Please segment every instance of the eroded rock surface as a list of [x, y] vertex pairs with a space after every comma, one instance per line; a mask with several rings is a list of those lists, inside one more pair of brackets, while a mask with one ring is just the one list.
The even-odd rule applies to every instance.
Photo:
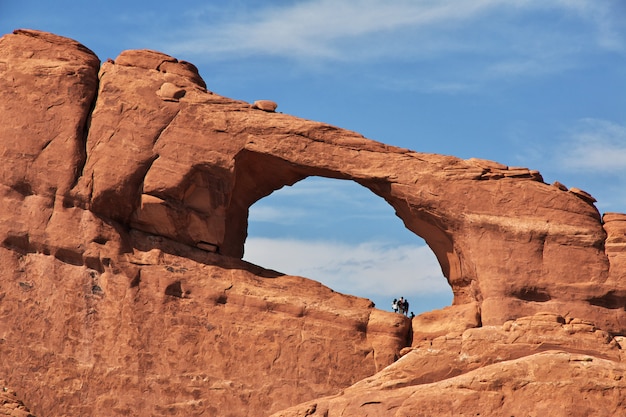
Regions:
[[626, 408], [626, 372], [625, 355], [618, 341], [605, 332], [582, 320], [550, 314], [540, 314], [507, 322], [501, 326], [486, 326], [448, 335], [419, 343], [397, 362], [372, 377], [366, 378], [338, 395], [314, 400], [277, 413], [272, 417], [321, 416], [349, 416], [366, 415], [370, 417], [407, 416], [512, 416], [545, 415], [562, 417], [621, 416]]
[[[606, 413], [622, 404], [613, 398], [622, 392], [622, 356], [613, 336], [626, 332], [626, 220], [621, 213], [599, 214], [590, 195], [579, 189], [545, 184], [537, 171], [476, 159], [467, 160], [391, 147], [339, 128], [274, 112], [275, 102], [248, 104], [211, 93], [193, 65], [154, 51], [127, 51], [102, 64], [91, 51], [74, 41], [46, 33], [23, 30], [0, 38], [0, 152], [4, 162], [0, 169], [0, 374], [36, 415], [212, 415], [231, 416], [268, 415], [298, 404], [330, 395], [341, 395], [284, 412], [290, 415], [336, 415], [357, 406], [360, 396], [382, 391], [392, 394], [396, 415], [415, 415], [418, 399], [435, 398], [426, 386], [445, 384], [461, 404], [484, 404], [487, 416], [498, 401], [530, 399], [529, 391], [511, 385], [537, 364], [552, 363], [562, 373], [538, 372], [536, 380], [550, 387], [567, 374], [578, 373], [570, 384], [579, 390], [585, 376], [608, 387]], [[370, 301], [340, 294], [306, 278], [286, 276], [242, 261], [249, 206], [278, 189], [313, 175], [356, 181], [391, 204], [408, 229], [424, 238], [436, 255], [454, 294], [454, 306], [410, 320], [372, 307]], [[510, 342], [511, 328], [536, 313], [567, 316], [545, 331], [559, 334], [577, 321], [594, 329], [592, 339], [577, 330], [570, 334], [571, 343], [540, 342], [563, 352]], [[500, 385], [475, 383], [497, 371], [503, 374]], [[420, 356], [425, 346], [445, 346], [431, 359]], [[375, 385], [395, 378], [400, 371], [409, 382]], [[394, 363], [412, 342], [414, 349]], [[610, 363], [618, 373], [605, 373]], [[468, 385], [475, 394], [464, 398]], [[591, 361], [575, 359], [590, 354]]]

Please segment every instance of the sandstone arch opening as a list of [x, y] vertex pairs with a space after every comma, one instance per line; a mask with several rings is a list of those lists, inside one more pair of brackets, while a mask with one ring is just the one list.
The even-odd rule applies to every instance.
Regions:
[[403, 296], [411, 301], [411, 309], [415, 314], [451, 305], [453, 297], [452, 290], [443, 275], [439, 262], [424, 240], [407, 229], [389, 204], [366, 188], [352, 181], [317, 177], [309, 177], [289, 187], [285, 187], [258, 201], [250, 207], [248, 221], [248, 237], [245, 244], [244, 260], [286, 273], [314, 279], [337, 291], [370, 299], [381, 309], [389, 311], [391, 299]]

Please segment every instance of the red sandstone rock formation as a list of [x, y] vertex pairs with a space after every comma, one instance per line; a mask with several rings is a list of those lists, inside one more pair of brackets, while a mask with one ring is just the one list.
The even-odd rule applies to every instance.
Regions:
[[[354, 132], [273, 112], [275, 103], [249, 104], [210, 93], [193, 65], [154, 51], [128, 51], [102, 65], [92, 52], [74, 41], [37, 31], [17, 31], [0, 39], [0, 150], [4, 163], [0, 169], [0, 351], [0, 374], [35, 414], [42, 415], [312, 415], [501, 415], [500, 408], [512, 415], [551, 408], [551, 415], [583, 415], [587, 408], [571, 406], [576, 396], [586, 396], [601, 415], [617, 415], [624, 405], [624, 364], [617, 336], [626, 332], [626, 215], [605, 213], [603, 222], [589, 195], [580, 190], [545, 184], [538, 172], [488, 161], [420, 153], [371, 141]], [[387, 201], [410, 230], [424, 238], [434, 252], [454, 293], [453, 306], [414, 318], [413, 325], [402, 316], [374, 309], [369, 301], [337, 293], [306, 278], [286, 276], [242, 261], [249, 207], [260, 198], [312, 175], [354, 180]]]
[[512, 416], [545, 415], [561, 417], [584, 416], [622, 416], [626, 408], [626, 369], [624, 347], [608, 334], [583, 321], [551, 314], [540, 314], [507, 322], [500, 326], [486, 326], [444, 336], [418, 343], [400, 360], [379, 373], [356, 384], [337, 395], [314, 400], [277, 413], [272, 417], [366, 415], [371, 417], [400, 416]]

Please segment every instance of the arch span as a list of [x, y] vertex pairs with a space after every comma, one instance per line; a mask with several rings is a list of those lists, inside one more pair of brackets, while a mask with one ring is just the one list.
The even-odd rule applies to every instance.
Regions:
[[[312, 166], [301, 166], [277, 157], [261, 154], [257, 152], [244, 151], [239, 153], [235, 159], [235, 185], [232, 197], [232, 210], [226, 224], [230, 226], [225, 236], [223, 253], [238, 257], [243, 257], [243, 250], [247, 233], [249, 207], [260, 199], [287, 185], [292, 185], [308, 176], [316, 176], [354, 181], [371, 191], [389, 203], [409, 230], [424, 239], [439, 261], [443, 274], [449, 282], [463, 282], [459, 258], [453, 246], [452, 239], [428, 210], [412, 208], [406, 200], [394, 194], [390, 183], [380, 178], [367, 179], [354, 177], [345, 172]], [[462, 303], [468, 301], [463, 286], [455, 285], [453, 289], [455, 300]]]
[[452, 272], [454, 278], [458, 278], [460, 274], [459, 262], [452, 245], [452, 237], [446, 233], [437, 217], [426, 209], [412, 205], [401, 195], [396, 195], [392, 190], [391, 182], [378, 178], [367, 179], [355, 177], [349, 173], [312, 166], [301, 166], [274, 156], [244, 150], [235, 157], [235, 185], [233, 190], [231, 204], [232, 210], [227, 222], [232, 228], [227, 231], [224, 243], [224, 252], [240, 258], [243, 254], [242, 249], [246, 236], [240, 232], [247, 229], [247, 217], [249, 207], [260, 199], [287, 185], [292, 185], [299, 181], [311, 176], [348, 180], [352, 180], [366, 188], [389, 203], [408, 229], [425, 240], [434, 251], [441, 264], [444, 275], [449, 278]]
[[[278, 113], [268, 113], [244, 103], [209, 93], [192, 77], [148, 70], [130, 60], [123, 65], [107, 62], [102, 65], [100, 89], [110, 95], [108, 102], [126, 103], [128, 108], [140, 103], [143, 110], [131, 123], [98, 99], [87, 139], [87, 161], [79, 180], [66, 200], [102, 216], [135, 228], [202, 248], [215, 248], [223, 255], [242, 258], [246, 235], [248, 208], [257, 200], [284, 186], [312, 175], [356, 181], [387, 201], [409, 229], [424, 239], [436, 255], [454, 293], [454, 304], [478, 303], [483, 324], [497, 324], [513, 318], [545, 311], [594, 319], [603, 329], [626, 329], [626, 310], [605, 308], [597, 301], [624, 289], [617, 270], [609, 278], [609, 262], [605, 247], [606, 233], [591, 197], [582, 192], [545, 184], [538, 172], [482, 160], [463, 160], [450, 156], [421, 153], [377, 143], [347, 130]], [[175, 100], [165, 99], [154, 92], [173, 76], [185, 95]], [[132, 142], [142, 153], [130, 155], [124, 148], [130, 128], [144, 132]], [[142, 83], [125, 83], [129, 73], [143, 74]], [[116, 162], [116, 170], [110, 170], [111, 161]]]
[[[598, 315], [598, 307], [589, 303], [589, 296], [579, 298], [581, 288], [599, 298], [609, 290], [597, 284], [607, 280], [608, 262], [602, 246], [605, 236], [598, 213], [594, 206], [576, 194], [545, 184], [538, 173], [524, 168], [511, 168], [490, 161], [461, 159], [449, 156], [419, 153], [383, 145], [347, 131], [283, 115], [250, 114], [238, 122], [255, 133], [234, 135], [228, 143], [211, 141], [212, 134], [204, 130], [203, 143], [211, 143], [212, 149], [187, 154], [188, 161], [182, 160], [180, 150], [166, 146], [168, 140], [177, 140], [184, 131], [189, 135], [182, 111], [160, 137], [161, 151], [144, 178], [141, 204], [134, 215], [134, 226], [195, 245], [204, 241], [216, 246], [223, 255], [242, 258], [247, 231], [248, 210], [252, 204], [276, 190], [311, 176], [353, 180], [390, 203], [407, 228], [424, 239], [436, 255], [454, 295], [453, 304], [478, 303], [483, 324], [501, 323], [509, 319], [542, 311], [571, 310], [574, 304], [580, 309], [579, 316]], [[205, 187], [207, 209], [199, 210], [196, 203], [190, 208], [185, 196], [202, 194], [198, 189]], [[160, 211], [174, 214], [161, 216], [177, 221], [157, 221], [149, 214]], [[539, 292], [545, 296], [531, 299], [524, 294]], [[186, 169], [172, 176], [172, 165]], [[285, 133], [278, 135], [274, 130], [286, 125]], [[237, 119], [241, 116], [237, 112], [226, 117]], [[577, 265], [574, 273], [571, 263], [574, 259]], [[589, 276], [597, 277], [592, 285]]]

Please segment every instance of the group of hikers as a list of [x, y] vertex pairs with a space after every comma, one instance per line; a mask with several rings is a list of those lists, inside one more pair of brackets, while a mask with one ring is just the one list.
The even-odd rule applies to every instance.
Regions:
[[[396, 313], [405, 314], [403, 315], [409, 316], [409, 304], [408, 300], [403, 297], [400, 297], [400, 299], [394, 299], [392, 303], [392, 310]], [[412, 311], [410, 314], [410, 318], [416, 317]]]

